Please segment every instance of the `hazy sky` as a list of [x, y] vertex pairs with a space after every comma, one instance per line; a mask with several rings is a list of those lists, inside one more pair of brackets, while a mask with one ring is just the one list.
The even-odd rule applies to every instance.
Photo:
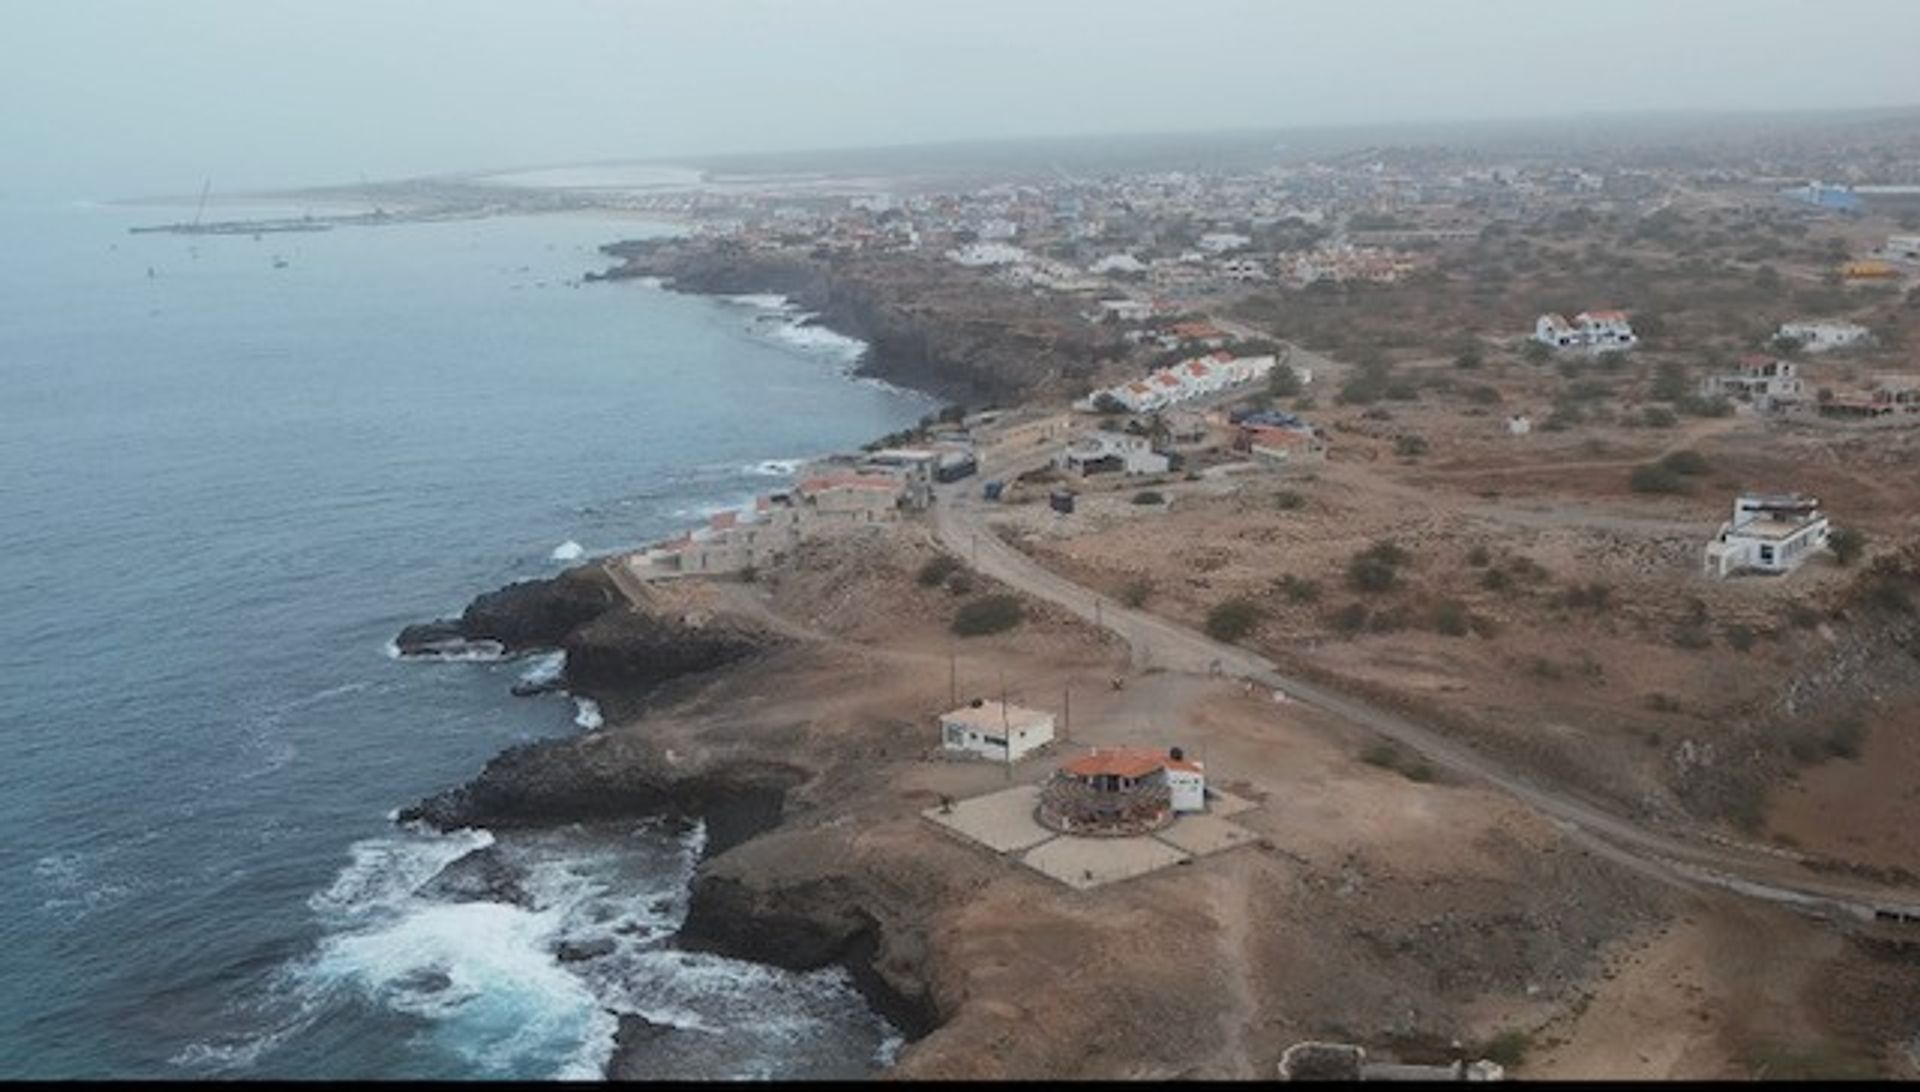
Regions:
[[570, 161], [1067, 133], [1501, 117], [1662, 108], [1751, 109], [1920, 105], [1920, 0], [946, 0], [6, 0], [0, 12], [0, 189], [57, 189], [96, 197], [197, 190], [204, 176], [226, 189]]

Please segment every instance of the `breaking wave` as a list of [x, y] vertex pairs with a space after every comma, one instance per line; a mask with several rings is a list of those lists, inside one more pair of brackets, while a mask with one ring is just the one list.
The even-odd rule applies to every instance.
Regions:
[[604, 718], [598, 703], [591, 698], [575, 697], [576, 711], [574, 723], [581, 728], [589, 731], [601, 728], [604, 724]]
[[419, 652], [403, 653], [395, 641], [389, 640], [384, 647], [385, 654], [391, 659], [412, 662], [498, 662], [509, 658], [505, 646], [499, 642], [489, 639], [468, 640], [456, 638], [437, 643]]
[[555, 547], [551, 552], [550, 559], [558, 561], [570, 561], [577, 560], [584, 556], [586, 550], [576, 541], [570, 539]]

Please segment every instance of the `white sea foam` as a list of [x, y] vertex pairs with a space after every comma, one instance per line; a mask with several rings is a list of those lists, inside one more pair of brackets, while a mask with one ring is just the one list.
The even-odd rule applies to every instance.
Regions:
[[466, 640], [456, 638], [436, 644], [419, 652], [403, 653], [395, 641], [389, 640], [384, 647], [385, 654], [391, 659], [412, 662], [498, 662], [509, 658], [504, 644], [490, 639]]
[[742, 468], [742, 473], [755, 476], [776, 477], [791, 477], [809, 460], [797, 458], [791, 459], [768, 459]]
[[786, 312], [795, 309], [792, 302], [786, 295], [773, 293], [757, 293], [755, 294], [736, 294], [719, 296], [723, 301], [759, 310], [774, 312]]
[[801, 316], [793, 321], [781, 324], [771, 333], [774, 338], [804, 352], [825, 357], [846, 365], [856, 364], [869, 347], [865, 341], [845, 335], [820, 325], [809, 324], [805, 320], [812, 316]]
[[566, 664], [566, 654], [563, 649], [551, 652], [537, 654], [530, 659], [529, 666], [520, 674], [519, 681], [529, 685], [546, 685], [556, 682], [564, 672]]
[[575, 697], [576, 711], [574, 722], [580, 728], [591, 731], [603, 727], [604, 719], [600, 706], [591, 698]]
[[586, 550], [576, 541], [570, 539], [552, 549], [550, 556], [552, 560], [561, 561], [570, 561], [577, 560], [584, 556]]

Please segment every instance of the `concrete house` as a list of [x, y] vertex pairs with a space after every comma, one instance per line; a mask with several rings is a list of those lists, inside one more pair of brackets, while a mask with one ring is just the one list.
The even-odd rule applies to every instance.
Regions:
[[1779, 329], [1776, 338], [1791, 339], [1799, 343], [1804, 351], [1816, 353], [1862, 344], [1870, 338], [1870, 331], [1865, 327], [1853, 323], [1816, 321], [1785, 323]]
[[1073, 440], [1056, 460], [1056, 465], [1064, 471], [1077, 472], [1083, 475], [1117, 471], [1127, 475], [1154, 474], [1166, 472], [1171, 464], [1168, 458], [1153, 451], [1149, 438], [1117, 432], [1097, 431]]
[[1715, 538], [1705, 546], [1704, 565], [1706, 575], [1718, 579], [1743, 571], [1780, 574], [1791, 572], [1827, 545], [1829, 524], [1816, 498], [1795, 494], [1741, 494], [1735, 501], [1732, 519], [1724, 523]]
[[1537, 318], [1533, 340], [1557, 349], [1574, 347], [1580, 343], [1580, 336], [1577, 330], [1561, 316], [1557, 314], [1543, 314]]
[[1754, 353], [1742, 359], [1738, 372], [1707, 377], [1701, 381], [1701, 394], [1707, 398], [1724, 397], [1735, 401], [1751, 403], [1763, 410], [1773, 410], [1781, 404], [1801, 401], [1804, 396], [1804, 386], [1794, 363]]
[[968, 754], [998, 762], [1013, 762], [1054, 740], [1055, 719], [1052, 714], [996, 701], [977, 700], [939, 717], [943, 749], [949, 752]]
[[1574, 323], [1587, 347], [1595, 350], [1630, 349], [1637, 341], [1626, 312], [1615, 310], [1608, 311], [1584, 312], [1575, 316]]

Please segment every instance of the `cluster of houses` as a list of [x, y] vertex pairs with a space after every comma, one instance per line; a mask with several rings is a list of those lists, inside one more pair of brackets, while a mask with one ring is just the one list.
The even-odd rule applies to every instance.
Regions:
[[1592, 351], [1626, 350], [1638, 343], [1626, 312], [1615, 310], [1578, 313], [1571, 322], [1558, 314], [1543, 314], [1537, 319], [1533, 340], [1556, 350], [1577, 349]]
[[1819, 353], [1863, 345], [1870, 341], [1870, 332], [1866, 327], [1851, 323], [1832, 321], [1786, 322], [1776, 331], [1776, 341], [1793, 342], [1804, 352]]
[[[1074, 408], [1089, 412], [1098, 411], [1110, 401], [1128, 412], [1143, 413], [1156, 411], [1198, 398], [1263, 380], [1279, 362], [1274, 355], [1239, 357], [1226, 350], [1219, 350], [1209, 355], [1192, 358], [1144, 377], [1093, 393], [1076, 404]], [[1311, 376], [1301, 375], [1303, 383]]]
[[1394, 283], [1427, 263], [1411, 254], [1377, 247], [1362, 247], [1346, 244], [1318, 248], [1294, 259], [1288, 268], [1290, 283], [1300, 287], [1323, 281], [1337, 283], [1360, 281], [1375, 283]]
[[967, 476], [977, 466], [971, 447], [956, 437], [922, 448], [885, 449], [866, 454], [828, 456], [801, 466], [792, 487], [760, 495], [749, 508], [717, 512], [703, 525], [668, 540], [650, 545], [627, 558], [628, 569], [641, 580], [738, 574], [773, 563], [810, 538], [879, 528], [897, 521], [902, 509], [923, 508], [930, 503], [935, 483]]
[[1276, 410], [1235, 410], [1228, 413], [1227, 420], [1234, 429], [1233, 449], [1247, 454], [1253, 462], [1269, 469], [1283, 469], [1304, 463], [1325, 462], [1328, 445], [1323, 435], [1296, 415]]

